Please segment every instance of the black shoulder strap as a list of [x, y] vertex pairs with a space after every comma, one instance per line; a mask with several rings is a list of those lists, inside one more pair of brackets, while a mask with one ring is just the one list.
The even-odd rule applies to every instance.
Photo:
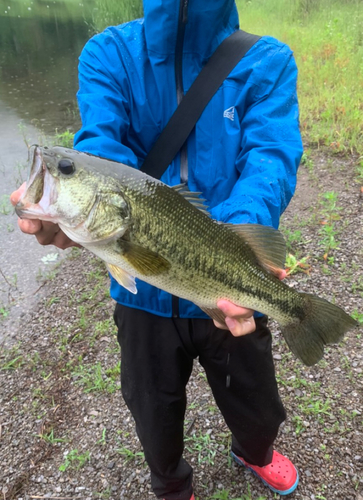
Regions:
[[238, 30], [223, 41], [212, 55], [197, 77], [177, 108], [147, 156], [140, 170], [156, 178], [160, 178], [174, 158], [186, 140], [206, 106], [231, 71], [252, 46], [259, 40], [259, 36], [251, 34]]

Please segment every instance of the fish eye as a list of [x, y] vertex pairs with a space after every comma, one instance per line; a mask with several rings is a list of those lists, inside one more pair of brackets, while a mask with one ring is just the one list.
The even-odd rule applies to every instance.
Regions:
[[69, 175], [73, 174], [75, 170], [75, 166], [73, 162], [69, 159], [66, 158], [62, 159], [58, 162], [58, 171], [65, 175]]

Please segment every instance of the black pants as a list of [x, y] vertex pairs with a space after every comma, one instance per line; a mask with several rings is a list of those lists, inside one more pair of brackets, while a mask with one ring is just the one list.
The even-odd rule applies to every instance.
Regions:
[[242, 337], [233, 337], [229, 331], [217, 329], [211, 320], [203, 319], [165, 318], [117, 304], [114, 317], [118, 330], [118, 340], [121, 347], [121, 387], [124, 399], [136, 422], [136, 430], [144, 450], [146, 460], [151, 470], [152, 487], [157, 497], [169, 500], [189, 500], [192, 493], [192, 467], [182, 458], [183, 448], [183, 425], [186, 406], [185, 388], [191, 373], [194, 358], [198, 358], [205, 371], [215, 399], [232, 434], [232, 450], [250, 463], [262, 466], [271, 462], [273, 445], [280, 424], [285, 418], [285, 412], [278, 394], [271, 349], [271, 337], [266, 318], [256, 319], [256, 332]]

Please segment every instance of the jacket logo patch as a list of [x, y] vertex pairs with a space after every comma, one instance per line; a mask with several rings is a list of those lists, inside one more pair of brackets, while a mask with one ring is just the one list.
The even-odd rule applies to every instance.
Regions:
[[235, 107], [233, 106], [231, 107], [226, 109], [223, 114], [223, 117], [230, 119], [232, 121], [234, 121], [234, 117]]

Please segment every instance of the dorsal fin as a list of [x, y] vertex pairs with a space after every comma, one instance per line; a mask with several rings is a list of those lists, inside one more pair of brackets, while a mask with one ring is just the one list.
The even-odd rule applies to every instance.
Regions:
[[281, 233], [277, 230], [271, 227], [257, 224], [226, 224], [229, 228], [241, 236], [249, 245], [255, 254], [260, 265], [273, 274], [278, 274], [280, 270], [285, 269], [286, 249], [285, 241]]
[[210, 217], [210, 214], [208, 208], [204, 203], [206, 200], [200, 197], [201, 192], [194, 192], [190, 191], [188, 186], [185, 184], [181, 184], [173, 186], [170, 187], [181, 195], [190, 203], [196, 208], [202, 212]]

